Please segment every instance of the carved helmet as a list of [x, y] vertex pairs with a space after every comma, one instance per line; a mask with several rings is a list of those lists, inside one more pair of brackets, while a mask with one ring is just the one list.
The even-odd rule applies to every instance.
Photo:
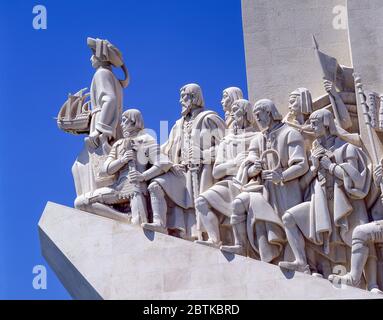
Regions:
[[93, 55], [101, 61], [111, 63], [115, 67], [121, 67], [124, 73], [125, 77], [123, 80], [119, 80], [123, 88], [127, 87], [130, 79], [128, 71], [124, 63], [123, 59], [122, 54], [118, 48], [117, 48], [107, 40], [97, 38], [95, 39], [88, 36], [87, 41], [87, 45], [92, 49]]

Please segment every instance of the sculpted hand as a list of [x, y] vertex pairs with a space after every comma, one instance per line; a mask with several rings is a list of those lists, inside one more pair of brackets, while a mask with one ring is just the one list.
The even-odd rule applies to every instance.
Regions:
[[382, 181], [382, 176], [383, 172], [382, 165], [380, 164], [376, 166], [373, 172], [373, 179], [376, 185], [380, 185]]
[[99, 138], [101, 134], [101, 133], [96, 130], [97, 131], [95, 131], [88, 136], [90, 144], [95, 148], [97, 148], [99, 145]]
[[239, 154], [238, 154], [234, 160], [234, 162], [235, 162], [237, 166], [239, 166], [245, 161], [247, 156], [245, 155], [247, 154], [241, 153]]
[[128, 163], [129, 161], [134, 160], [135, 156], [134, 158], [134, 152], [133, 150], [129, 150], [124, 153], [124, 154], [120, 159], [121, 162], [124, 163]]
[[185, 170], [184, 166], [179, 164], [175, 164], [171, 169], [172, 172], [177, 176], [181, 176], [183, 175]]
[[145, 181], [145, 178], [143, 174], [135, 170], [131, 171], [130, 171], [128, 175], [129, 181], [132, 183], [142, 182]]
[[252, 166], [250, 167], [248, 172], [251, 177], [257, 176], [262, 170], [262, 162], [260, 160], [256, 160]]
[[333, 96], [337, 94], [337, 92], [334, 86], [332, 81], [328, 80], [325, 80], [323, 81], [324, 87], [327, 93], [332, 95]]
[[320, 164], [324, 169], [329, 170], [330, 166], [332, 163], [330, 159], [326, 156], [325, 156], [321, 158], [320, 163]]
[[263, 171], [262, 172], [262, 179], [268, 181], [266, 180], [271, 181], [275, 184], [277, 184], [283, 181], [283, 177], [281, 172], [278, 170], [265, 170]]

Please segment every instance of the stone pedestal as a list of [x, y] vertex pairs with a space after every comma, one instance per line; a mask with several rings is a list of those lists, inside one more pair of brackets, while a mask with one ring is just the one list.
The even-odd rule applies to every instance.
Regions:
[[76, 299], [364, 299], [380, 297], [362, 290], [348, 287], [336, 288], [329, 281], [298, 273], [284, 273], [276, 266], [240, 256], [225, 254], [219, 250], [162, 234], [150, 232], [137, 227], [53, 203], [48, 202], [39, 222], [39, 229], [42, 253], [72, 297]]

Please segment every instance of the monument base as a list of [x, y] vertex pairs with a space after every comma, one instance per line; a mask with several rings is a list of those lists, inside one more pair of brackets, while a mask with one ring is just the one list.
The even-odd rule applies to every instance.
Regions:
[[38, 225], [42, 254], [57, 275], [64, 286], [74, 299], [292, 299], [370, 299], [383, 297], [360, 289], [345, 286], [335, 287], [327, 280], [296, 272], [284, 272], [277, 266], [241, 256], [223, 253], [220, 250], [162, 234], [144, 230], [139, 227], [116, 221], [53, 203], [48, 201]]

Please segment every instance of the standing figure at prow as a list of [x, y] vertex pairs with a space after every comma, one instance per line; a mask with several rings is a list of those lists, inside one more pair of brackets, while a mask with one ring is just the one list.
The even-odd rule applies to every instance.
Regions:
[[206, 190], [214, 184], [212, 169], [214, 163], [216, 148], [224, 135], [225, 129], [225, 122], [213, 111], [205, 111], [202, 91], [198, 84], [187, 84], [180, 89], [180, 101], [182, 108], [182, 117], [176, 123], [170, 132], [169, 139], [161, 148], [173, 163], [172, 169], [167, 173], [152, 180], [149, 187], [154, 222], [143, 224], [144, 228], [166, 233], [168, 228], [182, 237], [192, 239], [198, 236], [196, 214], [194, 210], [194, 200], [202, 192]]
[[239, 99], [243, 99], [243, 94], [240, 88], [236, 87], [230, 87], [223, 90], [222, 95], [221, 105], [222, 105], [225, 116], [225, 122], [228, 129], [232, 129], [233, 123], [234, 125], [234, 120], [232, 116], [232, 106], [235, 101]]
[[[77, 196], [81, 195], [107, 185], [110, 184], [111, 180], [100, 175], [102, 165], [106, 158], [113, 143], [122, 137], [120, 122], [121, 120], [123, 101], [123, 89], [128, 86], [129, 78], [128, 72], [123, 60], [121, 52], [107, 40], [88, 38], [87, 43], [93, 54], [91, 58], [92, 67], [96, 70], [93, 77], [90, 90], [91, 114], [91, 120], [88, 128], [89, 136], [85, 138], [85, 142], [86, 146], [74, 163], [72, 170], [75, 183]], [[121, 67], [126, 77], [122, 80], [118, 80], [112, 71], [112, 67]]]
[[248, 155], [248, 150], [250, 142], [254, 135], [252, 116], [252, 107], [249, 101], [242, 99], [234, 101], [231, 107], [232, 131], [226, 135], [219, 145], [217, 155], [213, 169], [213, 176], [218, 182], [213, 186], [204, 192], [200, 194], [196, 201], [196, 208], [200, 214], [200, 218], [203, 226], [206, 230], [208, 235], [208, 240], [196, 240], [196, 242], [216, 247], [221, 245], [220, 225], [230, 218], [232, 210], [231, 202], [238, 193], [238, 189], [233, 186], [233, 179], [236, 175], [242, 163]]
[[149, 180], [169, 170], [172, 164], [161, 153], [160, 148], [153, 137], [144, 132], [144, 122], [140, 111], [135, 109], [131, 109], [123, 112], [121, 125], [124, 137], [114, 143], [108, 156], [102, 167], [101, 175], [110, 177], [114, 180], [110, 186], [100, 188], [77, 197], [75, 204], [75, 208], [115, 219], [130, 221], [134, 224], [140, 224], [148, 221], [148, 217], [146, 203], [146, 197], [148, 197], [147, 184]]
[[382, 196], [380, 188], [380, 184], [382, 183], [382, 165], [380, 164], [375, 167], [373, 174], [373, 179], [374, 183], [371, 186], [371, 192], [376, 201], [375, 208], [376, 212], [372, 212], [373, 221], [369, 223], [360, 225], [355, 228], [352, 235], [352, 250], [350, 271], [344, 275], [339, 275], [331, 274], [328, 279], [332, 282], [338, 284], [342, 283], [350, 286], [359, 287], [364, 273], [366, 280], [366, 286], [369, 291], [376, 293], [383, 294], [382, 288], [379, 288], [378, 281], [378, 274], [382, 275], [382, 269], [379, 270], [379, 264], [378, 260], [379, 254], [382, 255], [383, 237], [383, 213]]
[[242, 176], [241, 180], [242, 185], [241, 192], [232, 202], [232, 211], [231, 222], [236, 243], [232, 246], [222, 246], [223, 250], [239, 254], [247, 254], [247, 239], [260, 259], [266, 262], [275, 262], [282, 254], [286, 242], [281, 217], [286, 210], [302, 201], [302, 195], [299, 184], [299, 177], [305, 174], [308, 169], [308, 164], [304, 147], [304, 141], [302, 136], [298, 131], [286, 124], [281, 122], [282, 118], [273, 102], [267, 99], [263, 99], [256, 102], [253, 110], [256, 123], [262, 131], [256, 133], [250, 144], [248, 157], [241, 166]]
[[313, 272], [325, 275], [329, 271], [317, 269], [321, 266], [309, 262], [305, 246], [310, 247], [310, 252], [314, 251], [319, 258], [323, 257], [329, 261], [330, 268], [326, 267], [328, 264], [321, 262], [322, 266], [331, 269], [331, 265], [341, 264], [347, 267], [347, 255], [351, 245], [352, 233], [356, 226], [368, 222], [367, 210], [364, 199], [370, 188], [371, 175], [367, 165], [367, 156], [361, 149], [350, 143], [353, 137], [348, 135], [336, 125], [332, 113], [324, 108], [312, 113], [310, 117], [311, 128], [316, 138], [312, 144], [311, 155], [311, 168], [301, 180], [301, 185], [310, 192], [308, 200], [287, 210], [283, 217], [283, 221], [287, 238], [295, 258], [295, 261], [284, 261], [279, 263], [280, 267], [307, 273]]

